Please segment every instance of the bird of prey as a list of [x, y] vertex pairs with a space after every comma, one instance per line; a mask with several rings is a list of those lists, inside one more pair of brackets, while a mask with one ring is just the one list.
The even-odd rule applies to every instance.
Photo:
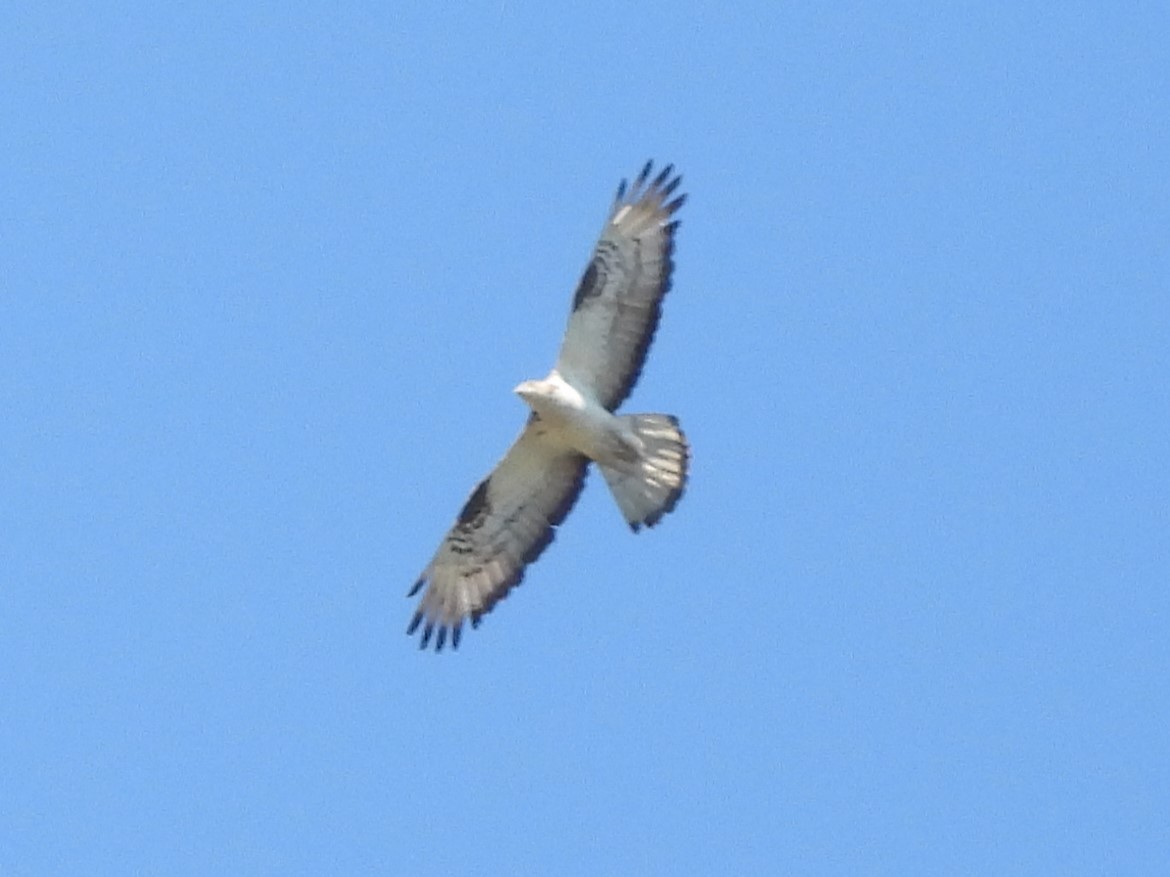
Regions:
[[598, 241], [573, 297], [566, 333], [556, 363], [546, 378], [521, 382], [513, 391], [532, 409], [522, 433], [488, 477], [473, 490], [441, 545], [407, 595], [414, 596], [426, 586], [406, 633], [411, 636], [421, 627], [420, 649], [433, 642], [440, 651], [448, 639], [457, 648], [465, 621], [473, 627], [522, 579], [526, 568], [548, 545], [582, 490], [589, 462], [596, 462], [631, 530], [654, 525], [678, 503], [687, 479], [691, 451], [675, 417], [664, 414], [614, 414], [638, 379], [659, 320], [662, 301], [670, 286], [677, 212], [687, 196], [672, 197], [682, 180], [669, 165], [654, 177], [648, 161], [629, 189], [623, 179]]

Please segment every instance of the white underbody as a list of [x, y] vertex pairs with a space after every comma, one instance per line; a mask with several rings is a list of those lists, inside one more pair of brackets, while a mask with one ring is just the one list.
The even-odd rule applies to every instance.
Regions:
[[618, 469], [624, 469], [639, 458], [641, 442], [622, 419], [608, 411], [588, 394], [582, 392], [567, 381], [554, 369], [545, 379], [524, 381], [514, 390], [539, 417], [539, 423], [549, 438], [575, 450], [598, 463]]

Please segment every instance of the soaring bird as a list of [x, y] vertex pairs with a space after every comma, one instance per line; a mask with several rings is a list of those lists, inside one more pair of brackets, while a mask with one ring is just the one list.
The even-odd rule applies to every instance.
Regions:
[[687, 197], [675, 194], [681, 180], [670, 164], [652, 178], [652, 162], [647, 162], [630, 187], [622, 180], [605, 224], [574, 295], [566, 332], [555, 366], [544, 379], [523, 381], [513, 390], [532, 409], [521, 434], [492, 472], [475, 487], [439, 548], [407, 595], [423, 594], [406, 632], [411, 635], [421, 628], [420, 647], [441, 650], [448, 639], [457, 648], [466, 620], [474, 627], [523, 577], [526, 569], [546, 548], [581, 492], [590, 461], [597, 464], [631, 530], [654, 525], [678, 502], [687, 480], [691, 449], [674, 416], [663, 414], [614, 414], [638, 379], [660, 318], [662, 301], [672, 282], [674, 238], [680, 222], [673, 218]]

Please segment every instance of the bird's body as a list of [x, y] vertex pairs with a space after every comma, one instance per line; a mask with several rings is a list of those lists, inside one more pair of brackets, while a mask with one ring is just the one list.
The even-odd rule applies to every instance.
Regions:
[[515, 391], [537, 415], [531, 426], [565, 448], [576, 451], [594, 462], [614, 465], [636, 458], [635, 438], [628, 428], [624, 428], [621, 419], [608, 411], [586, 393], [569, 383], [554, 370], [545, 379], [522, 382]]
[[624, 182], [574, 297], [568, 328], [556, 365], [545, 379], [524, 381], [514, 389], [532, 411], [523, 432], [495, 469], [475, 488], [439, 549], [410, 592], [412, 596], [427, 586], [407, 633], [422, 627], [421, 647], [433, 641], [441, 650], [450, 632], [453, 645], [458, 645], [465, 619], [474, 626], [523, 576], [525, 567], [540, 555], [580, 494], [589, 462], [597, 463], [631, 530], [652, 525], [674, 508], [685, 486], [690, 449], [674, 417], [662, 414], [614, 414], [635, 384], [659, 319], [661, 301], [670, 285], [674, 233], [679, 223], [671, 218], [686, 198], [668, 199], [680, 182], [669, 166], [651, 181], [648, 163], [627, 196]]

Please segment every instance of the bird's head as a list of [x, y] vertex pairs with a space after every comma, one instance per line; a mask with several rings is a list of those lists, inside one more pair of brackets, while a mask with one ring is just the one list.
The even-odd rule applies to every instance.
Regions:
[[531, 406], [534, 401], [548, 397], [548, 391], [543, 381], [537, 380], [525, 380], [516, 386], [513, 391], [522, 399]]

